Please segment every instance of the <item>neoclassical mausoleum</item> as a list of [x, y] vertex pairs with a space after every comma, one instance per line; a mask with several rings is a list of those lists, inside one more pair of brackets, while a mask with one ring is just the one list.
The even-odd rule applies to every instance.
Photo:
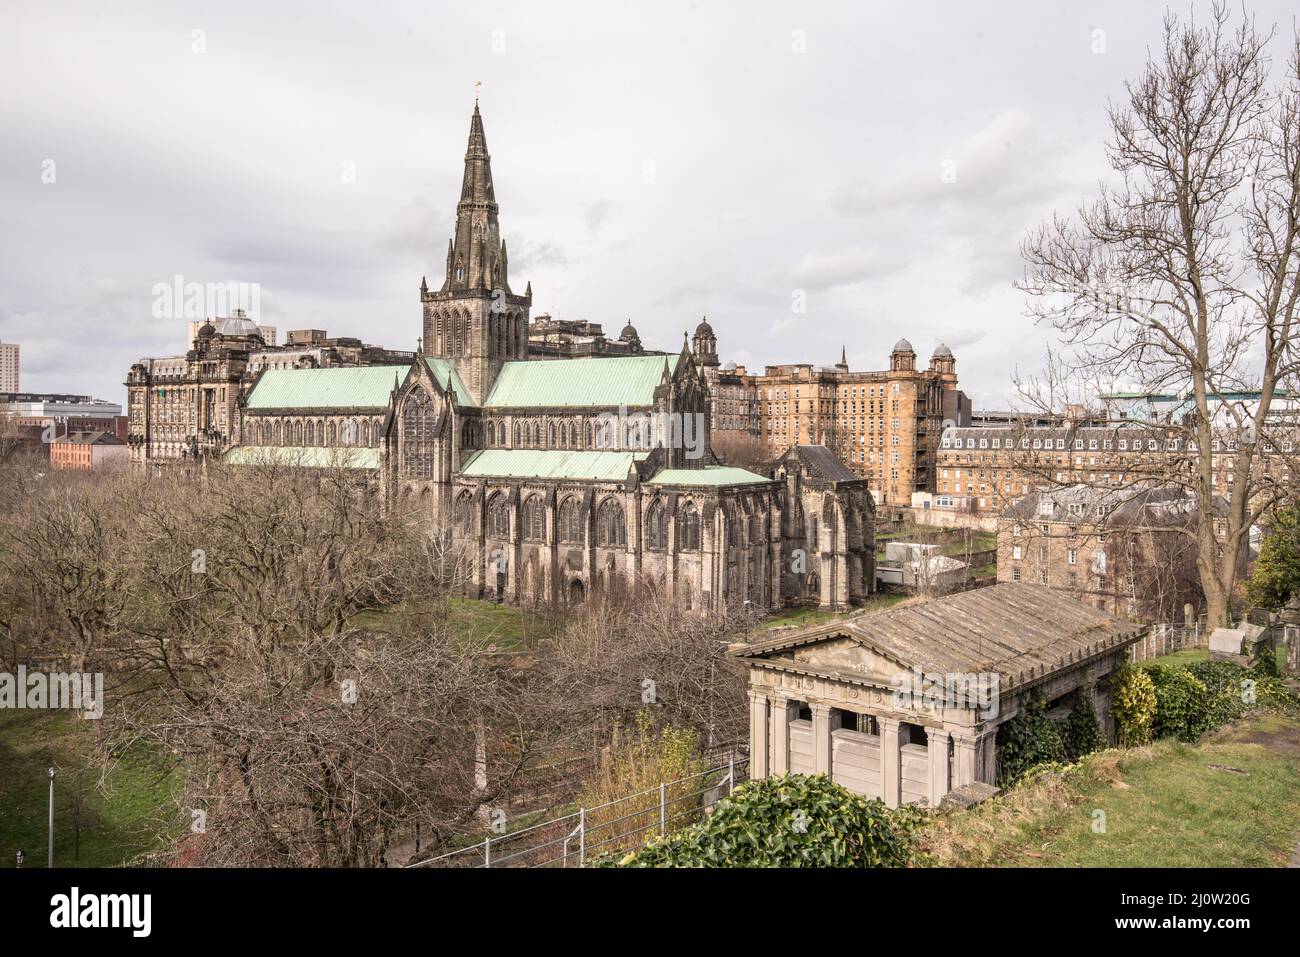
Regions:
[[[797, 601], [840, 608], [863, 600], [874, 586], [874, 506], [869, 490], [824, 446], [793, 447], [761, 473], [719, 464], [710, 447], [709, 383], [688, 340], [677, 354], [594, 355], [582, 358], [531, 357], [529, 345], [530, 284], [521, 296], [512, 289], [481, 116], [474, 106], [454, 236], [448, 244], [444, 281], [436, 289], [421, 280], [422, 339], [410, 365], [325, 369], [272, 369], [262, 372], [239, 401], [239, 444], [225, 455], [229, 462], [294, 461], [313, 467], [350, 467], [374, 474], [388, 508], [419, 512], [473, 555], [472, 592], [518, 603], [581, 601], [597, 589], [653, 588], [688, 609], [720, 610], [748, 605], [771, 609]], [[623, 337], [640, 342], [630, 325]]]

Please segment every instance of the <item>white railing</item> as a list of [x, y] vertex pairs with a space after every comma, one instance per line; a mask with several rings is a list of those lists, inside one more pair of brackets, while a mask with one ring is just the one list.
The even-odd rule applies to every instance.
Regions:
[[733, 793], [739, 775], [748, 765], [743, 757], [722, 765], [593, 807], [580, 807], [577, 811], [511, 831], [486, 837], [481, 841], [407, 866], [412, 867], [582, 867], [617, 853], [625, 853], [641, 847], [653, 837], [665, 835], [704, 817], [720, 799]]

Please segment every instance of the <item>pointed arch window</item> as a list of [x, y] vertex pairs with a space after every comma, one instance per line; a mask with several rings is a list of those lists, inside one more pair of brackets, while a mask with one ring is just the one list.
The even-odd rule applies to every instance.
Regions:
[[333, 447], [337, 445], [338, 439], [337, 424], [332, 419], [327, 425], [327, 445]]
[[686, 502], [679, 510], [677, 520], [677, 546], [679, 551], [700, 551], [700, 513], [693, 502]]
[[654, 551], [664, 551], [668, 548], [669, 528], [668, 521], [669, 517], [667, 509], [660, 502], [656, 501], [651, 506], [647, 519], [648, 528], [649, 548]]
[[561, 504], [558, 519], [560, 540], [565, 543], [582, 544], [585, 539], [585, 524], [583, 518], [581, 502], [575, 497], [569, 497]]
[[596, 531], [597, 545], [608, 547], [620, 547], [626, 545], [626, 532], [623, 508], [614, 498], [608, 498], [600, 506], [597, 512], [597, 526]]
[[461, 533], [466, 535], [473, 532], [472, 493], [463, 490], [457, 498], [453, 510], [453, 525]]
[[407, 477], [431, 478], [435, 435], [435, 419], [433, 403], [428, 393], [424, 389], [416, 388], [408, 395], [404, 403], [401, 415], [402, 471]]
[[510, 509], [509, 502], [504, 494], [497, 494], [488, 502], [488, 522], [490, 534], [494, 537], [504, 539], [510, 539]]
[[525, 502], [523, 517], [523, 531], [525, 540], [541, 542], [545, 540], [546, 508], [541, 496], [534, 495]]

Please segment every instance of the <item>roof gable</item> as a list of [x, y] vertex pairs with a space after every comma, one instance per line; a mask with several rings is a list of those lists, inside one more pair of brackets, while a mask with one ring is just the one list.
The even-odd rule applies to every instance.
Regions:
[[[871, 683], [871, 672], [878, 663], [895, 662], [903, 669], [918, 668], [928, 674], [998, 673], [1005, 689], [1061, 669], [1082, 658], [1135, 642], [1146, 626], [1120, 622], [1051, 588], [1020, 583], [1003, 583], [925, 602], [906, 604], [882, 612], [869, 612], [733, 650], [737, 656], [781, 668], [783, 664], [841, 671]], [[859, 659], [841, 650], [847, 638], [873, 654]]]
[[408, 366], [366, 366], [317, 369], [265, 370], [245, 403], [247, 409], [272, 409], [387, 408], [392, 390], [406, 375]]
[[517, 360], [504, 363], [484, 404], [485, 408], [555, 407], [588, 408], [648, 407], [654, 404], [654, 391], [661, 382], [665, 363], [671, 374], [677, 367], [679, 356], [652, 355], [548, 360]]
[[425, 357], [426, 365], [440, 388], [447, 389], [449, 377], [456, 399], [457, 404], [463, 407], [471, 407], [475, 406], [473, 399], [450, 361], [444, 358], [434, 357]]

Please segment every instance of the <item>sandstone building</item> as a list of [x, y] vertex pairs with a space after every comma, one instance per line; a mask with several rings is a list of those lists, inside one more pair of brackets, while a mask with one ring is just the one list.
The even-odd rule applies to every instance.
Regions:
[[969, 419], [969, 401], [957, 387], [956, 361], [950, 349], [940, 343], [926, 368], [917, 369], [915, 351], [906, 338], [898, 341], [889, 356], [889, 370], [850, 372], [845, 355], [834, 368], [816, 368], [808, 364], [770, 366], [752, 381], [757, 393], [763, 440], [770, 453], [797, 444], [822, 444], [832, 447], [854, 474], [866, 480], [878, 504], [909, 505], [913, 491], [934, 491], [935, 456], [946, 421], [962, 425]]
[[1146, 626], [1125, 624], [1051, 589], [1025, 584], [1000, 584], [922, 603], [848, 618], [804, 629], [783, 629], [776, 636], [755, 644], [733, 646], [732, 651], [749, 669], [750, 727], [750, 773], [753, 779], [788, 773], [823, 774], [852, 792], [881, 799], [889, 808], [916, 802], [937, 807], [950, 793], [997, 781], [997, 731], [1033, 696], [1041, 696], [1052, 710], [1068, 710], [1082, 696], [1091, 700], [1101, 728], [1112, 741], [1111, 679], [1132, 644], [1141, 639]]
[[316, 467], [350, 467], [376, 476], [388, 507], [427, 517], [471, 557], [473, 594], [514, 602], [573, 602], [604, 589], [651, 588], [689, 609], [775, 608], [792, 601], [840, 607], [864, 600], [874, 585], [874, 505], [865, 484], [823, 447], [791, 449], [760, 472], [721, 465], [713, 454], [710, 373], [718, 365], [708, 324], [698, 327], [694, 352], [686, 342], [678, 354], [647, 353], [629, 324], [616, 347], [596, 342], [593, 329], [530, 323], [531, 284], [514, 293], [481, 115], [475, 105], [456, 221], [441, 285], [420, 284], [423, 327], [421, 353], [408, 363], [364, 368], [266, 369], [236, 404], [238, 444], [226, 457], [233, 463], [280, 461]]

